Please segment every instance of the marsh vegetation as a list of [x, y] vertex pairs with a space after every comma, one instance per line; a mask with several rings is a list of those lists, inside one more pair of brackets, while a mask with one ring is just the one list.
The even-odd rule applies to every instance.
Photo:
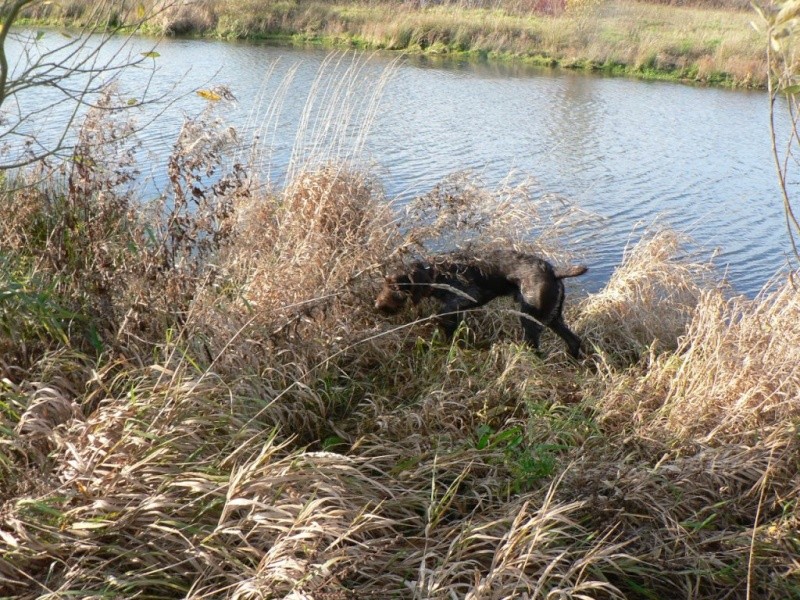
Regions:
[[375, 313], [372, 302], [387, 268], [432, 251], [474, 242], [511, 245], [564, 265], [583, 250], [563, 242], [583, 215], [523, 184], [487, 188], [469, 174], [454, 173], [398, 211], [387, 199], [377, 176], [357, 161], [363, 135], [344, 143], [340, 123], [360, 119], [366, 135], [382, 90], [377, 85], [368, 95], [348, 89], [311, 94], [284, 185], [263, 180], [250, 161], [230, 159], [238, 135], [224, 120], [226, 90], [203, 90], [208, 109], [184, 122], [166, 165], [166, 190], [154, 201], [138, 194], [137, 132], [113, 89], [106, 89], [82, 119], [67, 161], [51, 155], [3, 175], [0, 235], [0, 595], [22, 599], [104, 596], [162, 598], [790, 598], [800, 596], [798, 434], [800, 415], [800, 302], [793, 274], [780, 275], [753, 300], [733, 295], [706, 256], [694, 253], [681, 233], [656, 227], [630, 248], [604, 288], [590, 295], [570, 288], [566, 318], [586, 343], [587, 357], [573, 361], [556, 338], [545, 337], [543, 358], [518, 343], [517, 315], [511, 304], [473, 312], [452, 343], [444, 343], [423, 310], [388, 319]]
[[[376, 177], [340, 152], [295, 158], [285, 187], [268, 186], [248, 165], [225, 160], [234, 135], [214, 106], [184, 124], [167, 165], [169, 188], [155, 203], [135, 196], [135, 162], [123, 112], [96, 109], [85, 117], [71, 161], [26, 169], [5, 179], [4, 218], [0, 223], [1, 439], [0, 594], [22, 598], [89, 596], [232, 598], [514, 598], [795, 597], [800, 593], [797, 434], [800, 388], [800, 301], [793, 283], [780, 277], [756, 299], [735, 298], [715, 274], [709, 258], [688, 253], [685, 238], [670, 230], [654, 230], [629, 250], [604, 289], [590, 296], [570, 289], [566, 317], [587, 345], [589, 356], [578, 363], [566, 356], [559, 340], [546, 336], [544, 359], [518, 344], [517, 317], [511, 305], [475, 313], [455, 344], [444, 344], [423, 312], [386, 320], [371, 305], [388, 266], [442, 246], [487, 239], [542, 254], [564, 264], [579, 250], [562, 242], [579, 215], [522, 185], [489, 189], [467, 175], [454, 174], [397, 213], [386, 200]], [[339, 117], [323, 111], [324, 121], [297, 135], [326, 131]], [[338, 148], [332, 140], [320, 138], [318, 148]]]

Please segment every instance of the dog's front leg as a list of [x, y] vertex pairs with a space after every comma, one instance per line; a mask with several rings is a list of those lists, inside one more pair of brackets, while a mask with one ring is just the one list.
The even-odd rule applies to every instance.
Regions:
[[457, 306], [446, 306], [437, 314], [436, 321], [441, 328], [447, 340], [451, 340], [461, 322], [464, 320], [464, 315], [461, 309]]
[[540, 346], [540, 337], [543, 328], [537, 319], [530, 314], [531, 310], [524, 305], [521, 308], [520, 321], [523, 331], [524, 342], [538, 353]]

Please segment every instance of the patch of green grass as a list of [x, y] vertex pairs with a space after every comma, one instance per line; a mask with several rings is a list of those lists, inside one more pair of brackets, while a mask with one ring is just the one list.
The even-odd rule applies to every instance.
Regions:
[[529, 490], [541, 480], [552, 477], [556, 471], [557, 455], [568, 447], [558, 444], [534, 443], [527, 443], [525, 432], [520, 426], [515, 426], [498, 431], [494, 431], [489, 425], [483, 424], [478, 427], [476, 434], [477, 439], [475, 445], [478, 450], [500, 450], [504, 458], [504, 465], [511, 475], [511, 479], [508, 483], [510, 493], [518, 494]]
[[70, 324], [83, 320], [81, 316], [63, 305], [58, 293], [56, 283], [52, 282], [42, 273], [37, 273], [32, 265], [13, 264], [11, 257], [0, 255], [0, 334], [5, 352], [9, 352], [11, 347], [19, 347], [36, 341], [40, 345], [68, 345], [70, 341]]

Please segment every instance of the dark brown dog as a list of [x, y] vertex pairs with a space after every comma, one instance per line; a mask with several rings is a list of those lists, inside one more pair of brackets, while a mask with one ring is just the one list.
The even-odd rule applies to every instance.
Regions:
[[449, 340], [463, 318], [463, 311], [481, 306], [499, 296], [514, 296], [520, 304], [520, 319], [526, 342], [537, 350], [543, 326], [548, 327], [565, 341], [572, 356], [579, 357], [581, 352], [581, 340], [564, 324], [562, 312], [565, 293], [562, 279], [581, 275], [587, 271], [587, 266], [575, 266], [557, 270], [548, 262], [538, 257], [511, 250], [496, 250], [476, 255], [467, 251], [438, 256], [428, 262], [415, 262], [409, 269], [387, 276], [375, 303], [375, 308], [386, 314], [394, 314], [400, 311], [408, 299], [415, 305], [428, 296], [441, 302], [442, 307], [436, 317]]

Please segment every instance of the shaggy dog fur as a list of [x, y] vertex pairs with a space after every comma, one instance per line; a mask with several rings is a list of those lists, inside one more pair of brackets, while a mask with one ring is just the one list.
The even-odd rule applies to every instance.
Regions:
[[562, 313], [564, 298], [564, 278], [580, 276], [588, 270], [585, 265], [556, 269], [548, 262], [536, 256], [515, 251], [499, 249], [478, 254], [460, 252], [438, 256], [429, 261], [413, 263], [410, 268], [387, 276], [375, 302], [375, 308], [386, 314], [394, 314], [400, 311], [409, 299], [415, 305], [427, 297], [433, 297], [443, 305], [436, 317], [449, 340], [464, 317], [463, 311], [481, 306], [499, 296], [513, 296], [520, 304], [520, 316], [525, 342], [537, 350], [543, 326], [548, 327], [565, 341], [572, 356], [579, 357], [581, 352], [581, 340], [564, 323]]

